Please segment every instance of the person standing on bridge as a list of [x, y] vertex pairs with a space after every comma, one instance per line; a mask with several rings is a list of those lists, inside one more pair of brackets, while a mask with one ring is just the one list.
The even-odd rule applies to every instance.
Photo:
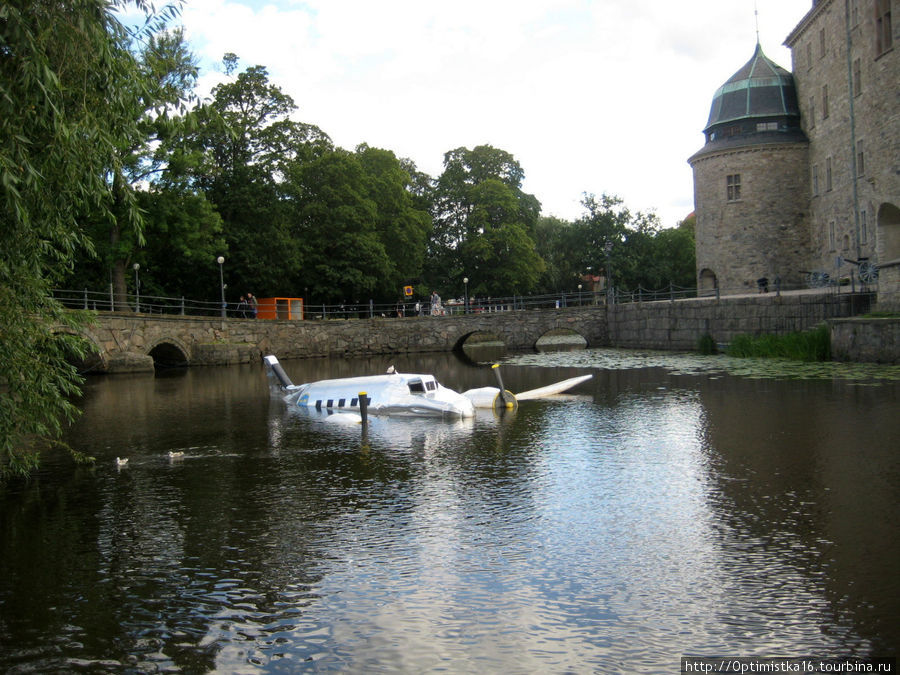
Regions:
[[431, 293], [431, 316], [437, 316], [442, 313], [441, 308], [441, 299], [436, 290]]
[[257, 299], [253, 294], [248, 292], [247, 295], [247, 302], [250, 308], [253, 319], [256, 319], [258, 314], [258, 303]]

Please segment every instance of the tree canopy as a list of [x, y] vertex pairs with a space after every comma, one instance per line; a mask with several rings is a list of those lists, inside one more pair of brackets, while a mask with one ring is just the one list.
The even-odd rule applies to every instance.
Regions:
[[88, 219], [124, 222], [138, 228], [141, 220], [133, 196], [118, 190], [114, 177], [123, 169], [122, 152], [140, 132], [135, 112], [135, 92], [144, 90], [140, 66], [128, 48], [132, 35], [115, 19], [114, 4], [101, 0], [82, 0], [76, 3], [34, 0], [10, 0], [0, 8], [0, 77], [3, 89], [0, 98], [0, 183], [4, 192], [0, 212], [0, 391], [0, 474], [25, 474], [36, 464], [38, 443], [57, 439], [62, 424], [78, 413], [69, 396], [78, 391], [79, 377], [67, 359], [84, 353], [85, 344], [77, 338], [80, 317], [64, 311], [52, 298], [51, 289], [71, 271], [77, 251], [94, 249], [83, 225]]

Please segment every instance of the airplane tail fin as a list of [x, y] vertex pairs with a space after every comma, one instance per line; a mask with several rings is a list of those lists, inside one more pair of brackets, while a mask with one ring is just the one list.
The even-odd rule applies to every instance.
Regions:
[[294, 386], [290, 379], [283, 369], [277, 358], [273, 355], [266, 355], [263, 359], [269, 371], [270, 375], [277, 379], [280, 387], [284, 389]]

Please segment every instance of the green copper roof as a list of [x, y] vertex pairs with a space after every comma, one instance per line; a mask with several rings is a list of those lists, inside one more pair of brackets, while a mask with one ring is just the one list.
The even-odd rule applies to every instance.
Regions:
[[800, 117], [793, 77], [790, 72], [782, 68], [766, 57], [758, 43], [753, 57], [724, 84], [715, 93], [705, 131], [709, 131], [712, 127], [737, 120], [756, 117]]

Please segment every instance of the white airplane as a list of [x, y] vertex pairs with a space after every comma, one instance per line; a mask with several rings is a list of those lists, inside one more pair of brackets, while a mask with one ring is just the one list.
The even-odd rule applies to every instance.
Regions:
[[391, 366], [385, 374], [324, 380], [298, 385], [293, 384], [274, 355], [263, 357], [269, 374], [283, 393], [284, 400], [292, 405], [325, 413], [368, 413], [378, 415], [451, 418], [473, 418], [476, 408], [510, 409], [516, 407], [519, 401], [546, 397], [563, 392], [591, 378], [590, 374], [569, 379], [516, 395], [504, 389], [497, 365], [493, 366], [500, 387], [486, 387], [469, 390], [461, 394], [440, 384], [433, 375], [398, 373]]

